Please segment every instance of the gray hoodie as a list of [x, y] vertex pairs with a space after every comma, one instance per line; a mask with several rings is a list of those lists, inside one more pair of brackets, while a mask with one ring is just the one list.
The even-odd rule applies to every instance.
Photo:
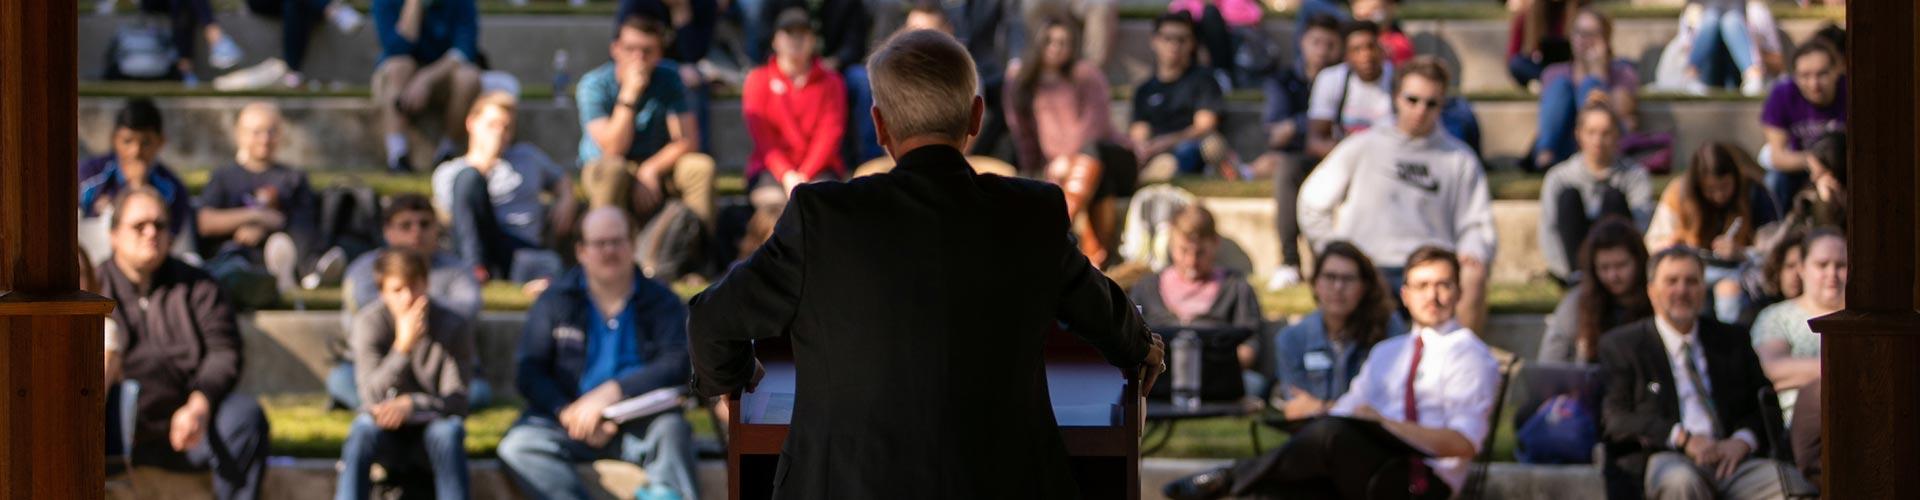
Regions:
[[1300, 227], [1317, 249], [1338, 238], [1351, 241], [1382, 267], [1400, 267], [1414, 250], [1423, 245], [1437, 245], [1490, 264], [1494, 256], [1497, 239], [1491, 214], [1489, 189], [1478, 158], [1470, 148], [1438, 127], [1426, 137], [1411, 138], [1393, 126], [1374, 127], [1345, 139], [1319, 164], [1301, 187], [1297, 208]]

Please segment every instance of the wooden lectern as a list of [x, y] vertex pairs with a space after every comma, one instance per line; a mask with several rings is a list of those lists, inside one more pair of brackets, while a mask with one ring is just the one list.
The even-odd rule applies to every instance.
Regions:
[[[1139, 445], [1142, 405], [1137, 374], [1127, 374], [1108, 363], [1091, 346], [1067, 333], [1053, 332], [1046, 343], [1047, 379], [1056, 418], [1083, 498], [1140, 498]], [[766, 373], [755, 392], [729, 397], [735, 410], [728, 418], [728, 498], [734, 500], [771, 498], [772, 480], [787, 433], [795, 396], [796, 375], [790, 349], [783, 338], [756, 342], [756, 357], [764, 364]]]

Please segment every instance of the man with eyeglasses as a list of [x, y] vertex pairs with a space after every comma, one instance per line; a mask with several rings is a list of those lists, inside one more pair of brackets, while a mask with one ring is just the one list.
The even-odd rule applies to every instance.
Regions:
[[523, 492], [540, 499], [588, 498], [574, 464], [599, 459], [616, 459], [644, 466], [650, 483], [633, 494], [636, 499], [699, 498], [691, 427], [677, 410], [620, 423], [605, 418], [604, 410], [614, 403], [663, 388], [686, 386], [690, 375], [687, 329], [688, 309], [670, 289], [643, 276], [633, 261], [633, 223], [620, 207], [596, 207], [580, 220], [581, 238], [575, 249], [579, 267], [556, 279], [529, 310], [516, 353], [518, 390], [528, 403], [524, 413], [499, 443], [498, 454]]
[[[119, 303], [109, 318], [125, 336], [121, 366], [122, 379], [136, 382], [138, 394], [130, 442], [122, 442], [120, 405], [107, 405], [106, 433], [109, 453], [130, 455], [132, 464], [181, 471], [213, 470], [214, 491], [220, 499], [257, 499], [268, 456], [268, 422], [255, 398], [234, 392], [241, 373], [243, 349], [232, 305], [209, 274], [167, 254], [172, 242], [171, 221], [164, 196], [149, 187], [130, 187], [115, 197], [110, 223], [111, 259], [96, 271], [101, 294]], [[109, 380], [109, 401], [118, 401], [123, 380]]]
[[1487, 435], [1498, 378], [1497, 362], [1477, 335], [1454, 319], [1454, 303], [1459, 294], [1460, 263], [1453, 252], [1430, 245], [1415, 250], [1406, 262], [1407, 280], [1398, 290], [1411, 319], [1411, 332], [1376, 343], [1348, 390], [1327, 413], [1337, 417], [1316, 419], [1295, 432], [1284, 447], [1257, 458], [1178, 480], [1165, 486], [1166, 497], [1182, 500], [1287, 493], [1303, 498], [1399, 498], [1446, 499], [1463, 488], [1470, 463]]
[[[470, 323], [476, 323], [481, 307], [481, 285], [475, 275], [473, 265], [440, 248], [442, 229], [429, 199], [419, 194], [400, 194], [392, 199], [385, 210], [382, 229], [386, 249], [411, 251], [429, 257], [428, 295], [433, 304], [452, 310]], [[342, 286], [342, 328], [349, 331], [359, 310], [377, 301], [380, 296], [374, 268], [381, 251], [369, 251], [360, 255], [347, 268]], [[344, 338], [333, 343], [334, 352], [341, 361], [330, 373], [327, 382], [328, 391], [336, 404], [349, 409], [359, 409], [360, 403], [354, 377], [354, 364], [347, 358]], [[469, 401], [475, 409], [491, 403], [491, 385], [477, 373], [468, 387]]]
[[[1301, 229], [1317, 249], [1334, 240], [1349, 240], [1378, 262], [1403, 262], [1416, 249], [1427, 244], [1451, 249], [1460, 255], [1462, 293], [1456, 311], [1463, 324], [1478, 330], [1485, 318], [1485, 282], [1497, 243], [1490, 207], [1489, 190], [1477, 155], [1466, 145], [1439, 127], [1443, 104], [1447, 99], [1448, 69], [1432, 57], [1416, 57], [1395, 74], [1394, 125], [1378, 126], [1347, 138], [1334, 148], [1302, 185], [1297, 207]], [[1400, 286], [1406, 269], [1382, 265], [1381, 272], [1391, 289]]]

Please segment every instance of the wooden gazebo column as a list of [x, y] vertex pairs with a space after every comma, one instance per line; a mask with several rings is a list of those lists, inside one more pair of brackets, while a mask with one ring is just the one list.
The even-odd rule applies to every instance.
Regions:
[[76, 10], [71, 1], [0, 1], [0, 498], [101, 498], [104, 494], [102, 323], [113, 304], [104, 298], [79, 292], [77, 276], [76, 206]]
[[1846, 310], [1811, 321], [1823, 344], [1823, 492], [1826, 498], [1920, 498], [1920, 484], [1912, 476], [1920, 467], [1920, 429], [1913, 418], [1920, 413], [1920, 314], [1915, 313], [1920, 286], [1915, 270], [1920, 261], [1915, 242], [1920, 231], [1915, 192], [1920, 190], [1920, 147], [1915, 144], [1920, 135], [1920, 103], [1916, 67], [1920, 67], [1920, 9], [1913, 0], [1852, 0], [1848, 5], [1849, 59], [1849, 255], [1851, 268]]

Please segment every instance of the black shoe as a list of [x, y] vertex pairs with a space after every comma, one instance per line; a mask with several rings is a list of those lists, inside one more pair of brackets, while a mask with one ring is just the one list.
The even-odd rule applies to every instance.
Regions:
[[402, 174], [413, 173], [414, 169], [408, 154], [404, 153], [390, 157], [387, 166], [389, 172]]
[[1185, 477], [1164, 485], [1162, 495], [1174, 500], [1209, 500], [1224, 497], [1231, 486], [1232, 476], [1230, 469], [1221, 468]]

